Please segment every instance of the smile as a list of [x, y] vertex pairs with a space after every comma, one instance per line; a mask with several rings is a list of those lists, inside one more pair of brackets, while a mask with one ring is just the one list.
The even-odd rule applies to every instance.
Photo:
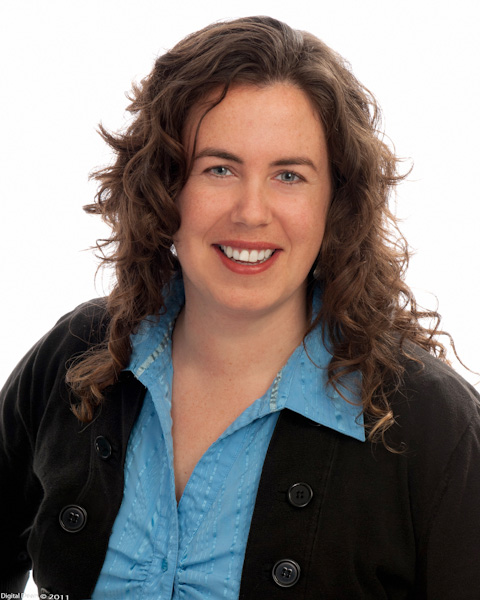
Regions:
[[239, 248], [233, 248], [229, 246], [220, 245], [218, 246], [227, 257], [234, 262], [244, 264], [260, 264], [266, 262], [275, 253], [275, 249], [256, 250], [256, 249], [251, 250]]

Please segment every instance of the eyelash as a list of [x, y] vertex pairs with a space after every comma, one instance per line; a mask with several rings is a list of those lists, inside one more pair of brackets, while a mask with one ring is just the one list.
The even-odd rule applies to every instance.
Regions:
[[208, 169], [207, 170], [207, 171], [216, 177], [223, 178], [226, 174], [221, 175], [217, 173], [214, 173], [215, 170], [219, 170], [222, 169], [229, 172], [231, 175], [231, 171], [227, 167], [220, 165], [218, 166], [212, 167]]
[[[305, 181], [304, 177], [295, 172], [291, 170], [287, 170], [281, 172], [275, 177], [276, 179], [281, 176], [286, 174], [293, 175], [296, 179], [293, 181], [283, 181], [281, 182], [287, 185], [293, 185], [301, 181]], [[221, 165], [209, 168], [207, 172], [218, 178], [223, 178], [228, 175], [225, 173], [222, 175], [213, 171], [222, 169], [226, 171], [231, 174], [232, 174], [229, 168]]]
[[276, 176], [278, 177], [286, 174], [293, 175], [296, 179], [293, 181], [284, 181], [282, 182], [288, 185], [292, 185], [299, 182], [300, 181], [305, 181], [305, 180], [302, 176], [295, 172], [290, 170], [288, 171], [283, 171]]

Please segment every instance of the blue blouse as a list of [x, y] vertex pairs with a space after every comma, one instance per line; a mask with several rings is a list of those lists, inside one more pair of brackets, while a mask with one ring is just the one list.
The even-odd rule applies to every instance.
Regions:
[[144, 405], [130, 437], [125, 466], [124, 497], [113, 528], [105, 561], [92, 598], [99, 599], [110, 598], [148, 600], [171, 599], [178, 600], [237, 599], [250, 524], [264, 459], [280, 410], [286, 408], [301, 414], [318, 423], [360, 440], [365, 441], [363, 421], [358, 404], [358, 378], [352, 378], [345, 395], [357, 405], [346, 402], [326, 384], [326, 370], [330, 357], [317, 331], [307, 337], [308, 358], [303, 343], [296, 349], [264, 395], [247, 408], [210, 447], [198, 462], [177, 505], [174, 480], [171, 405], [172, 378], [171, 335], [176, 317], [184, 303], [183, 282], [177, 281], [167, 302], [167, 313], [160, 319], [145, 320], [138, 334], [132, 337], [133, 351], [129, 368], [147, 389]]

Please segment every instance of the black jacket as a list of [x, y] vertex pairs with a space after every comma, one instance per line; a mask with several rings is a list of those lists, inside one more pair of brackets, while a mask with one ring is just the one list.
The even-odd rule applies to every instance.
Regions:
[[[287, 410], [282, 412], [267, 453], [253, 515], [242, 576], [241, 599], [328, 599], [385, 598], [480, 599], [480, 400], [474, 389], [452, 370], [416, 347], [411, 349], [424, 364], [423, 370], [416, 361], [407, 361], [404, 385], [391, 399], [397, 424], [388, 431], [387, 442], [402, 453], [388, 452], [382, 444], [361, 443]], [[70, 600], [90, 598], [102, 567], [112, 527], [122, 500], [125, 451], [130, 433], [142, 405], [145, 389], [129, 372], [123, 372], [92, 423], [85, 427], [71, 413], [69, 393], [64, 380], [67, 363], [103, 337], [106, 314], [101, 301], [83, 305], [65, 317], [28, 353], [9, 378], [1, 394], [0, 449], [0, 592], [21, 592], [33, 561], [36, 584], [47, 592], [69, 595]]]

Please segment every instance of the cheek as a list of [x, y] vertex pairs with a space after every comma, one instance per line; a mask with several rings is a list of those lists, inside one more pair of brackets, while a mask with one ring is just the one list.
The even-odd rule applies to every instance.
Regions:
[[218, 211], [214, 202], [207, 195], [190, 188], [184, 188], [177, 201], [177, 205], [180, 213], [181, 225], [176, 235], [176, 239], [179, 245], [185, 247], [191, 246], [204, 238], [212, 228], [218, 220]]
[[301, 240], [305, 246], [320, 246], [324, 234], [326, 223], [328, 209], [328, 205], [323, 205], [319, 206], [311, 206], [300, 212], [290, 214], [286, 216], [285, 222], [290, 232], [290, 237], [294, 240]]
[[321, 247], [323, 239], [324, 232], [324, 228], [318, 224], [318, 226], [313, 228], [309, 234], [309, 238], [305, 237], [306, 241], [307, 250], [306, 250], [309, 254], [311, 262], [313, 263], [317, 257]]
[[223, 188], [220, 193], [217, 189], [213, 190], [207, 185], [203, 185], [195, 180], [188, 182], [178, 197], [177, 204], [181, 219], [181, 229], [192, 233], [205, 234], [223, 222], [228, 218], [229, 206], [231, 206], [230, 197], [228, 191]]
[[184, 233], [190, 232], [201, 224], [202, 216], [202, 205], [206, 203], [200, 203], [196, 194], [192, 193], [190, 186], [186, 186], [182, 191], [177, 200], [177, 205], [179, 210], [181, 221], [181, 225], [178, 233], [181, 238]]
[[301, 226], [297, 229], [296, 234], [297, 239], [302, 241], [303, 256], [306, 261], [313, 264], [317, 257], [322, 244], [325, 231], [326, 219], [326, 211], [322, 210], [323, 211], [316, 211], [309, 215], [309, 217], [303, 220]]

